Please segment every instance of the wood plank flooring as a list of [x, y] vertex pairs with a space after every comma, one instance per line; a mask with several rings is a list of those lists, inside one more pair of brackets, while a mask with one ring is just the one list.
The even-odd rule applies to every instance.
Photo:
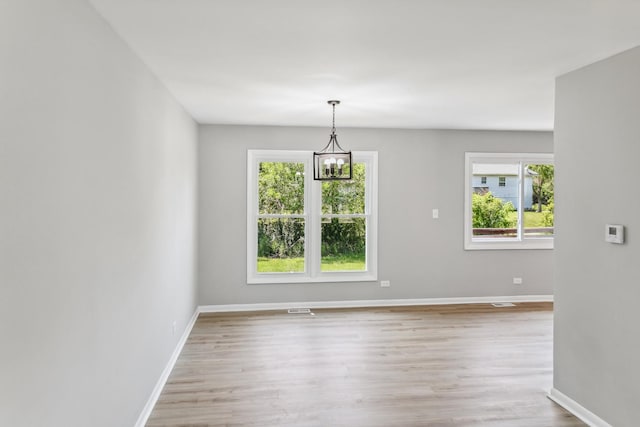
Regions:
[[508, 308], [495, 308], [488, 304], [354, 309], [314, 310], [315, 315], [268, 312], [205, 314], [200, 316], [147, 423], [148, 427], [167, 426], [444, 426], [564, 427], [585, 425], [545, 396], [552, 385], [552, 305], [548, 303], [527, 303]]

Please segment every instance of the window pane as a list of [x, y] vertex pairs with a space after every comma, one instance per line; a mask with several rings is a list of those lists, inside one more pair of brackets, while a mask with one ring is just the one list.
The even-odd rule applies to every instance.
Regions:
[[473, 163], [472, 174], [472, 223], [473, 237], [494, 238], [517, 237], [518, 203], [519, 185], [518, 187], [519, 163], [507, 164]]
[[525, 211], [524, 214], [524, 237], [548, 237], [554, 235], [554, 166], [547, 164], [532, 164], [525, 166], [525, 172], [524, 177], [525, 181], [524, 194]]
[[261, 214], [302, 214], [304, 211], [304, 164], [291, 162], [262, 162], [259, 164], [258, 187], [258, 212]]
[[304, 258], [305, 233], [305, 224], [304, 219], [300, 218], [262, 218], [258, 220], [258, 254], [257, 271], [261, 273], [266, 272], [305, 272]]
[[346, 181], [324, 181], [322, 184], [322, 214], [365, 214], [365, 163], [357, 163], [353, 165], [352, 180]]
[[321, 229], [322, 237], [321, 258], [321, 271], [366, 271], [366, 219], [361, 217], [357, 218], [341, 218], [323, 219]]

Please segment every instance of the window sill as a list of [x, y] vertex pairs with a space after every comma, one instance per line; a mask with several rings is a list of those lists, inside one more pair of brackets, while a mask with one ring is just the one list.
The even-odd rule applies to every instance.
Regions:
[[499, 239], [475, 239], [470, 242], [465, 242], [464, 250], [549, 250], [554, 248], [554, 242], [553, 238], [531, 238], [529, 239], [521, 240]]
[[317, 277], [310, 277], [302, 273], [279, 274], [269, 275], [261, 275], [257, 277], [252, 277], [246, 280], [248, 285], [257, 284], [293, 284], [316, 283], [332, 283], [355, 282], [368, 282], [377, 281], [377, 275], [370, 273], [349, 273], [341, 272], [329, 273], [323, 273]]

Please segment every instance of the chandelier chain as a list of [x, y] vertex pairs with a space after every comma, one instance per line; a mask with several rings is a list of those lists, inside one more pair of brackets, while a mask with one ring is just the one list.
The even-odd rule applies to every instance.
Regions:
[[332, 133], [336, 134], [335, 133], [335, 103], [332, 104], [333, 110], [333, 116], [332, 129]]

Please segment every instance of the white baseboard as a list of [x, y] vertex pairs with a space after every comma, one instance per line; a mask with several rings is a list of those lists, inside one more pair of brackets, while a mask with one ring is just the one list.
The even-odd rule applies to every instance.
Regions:
[[553, 302], [553, 295], [524, 295], [522, 296], [467, 297], [439, 298], [405, 299], [363, 300], [328, 301], [306, 302], [257, 303], [255, 304], [238, 304], [206, 305], [198, 307], [198, 312], [203, 313], [228, 312], [256, 311], [277, 310], [285, 310], [291, 308], [309, 308], [313, 309], [328, 308], [348, 308], [371, 307], [429, 305], [469, 304], [484, 303], [509, 302], [515, 303], [522, 302]]
[[159, 397], [178, 358], [196, 322], [199, 312], [200, 311], [196, 310], [186, 327], [159, 379], [156, 384], [143, 410], [139, 416], [137, 421], [134, 427], [144, 427]]
[[548, 394], [547, 397], [568, 411], [591, 427], [612, 427], [611, 425], [575, 401], [553, 387]]

